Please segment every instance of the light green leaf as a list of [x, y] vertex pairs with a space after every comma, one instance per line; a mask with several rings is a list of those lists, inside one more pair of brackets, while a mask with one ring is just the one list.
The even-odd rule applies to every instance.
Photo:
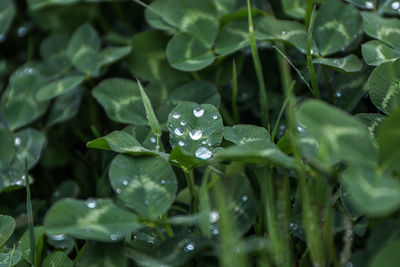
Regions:
[[11, 133], [4, 124], [0, 122], [0, 169], [5, 167], [9, 165], [13, 159], [15, 155], [14, 139]]
[[86, 246], [81, 257], [78, 262], [78, 266], [91, 267], [126, 267], [128, 263], [128, 259], [125, 255], [125, 246], [121, 243], [114, 244], [100, 243], [89, 242]]
[[381, 216], [389, 214], [400, 207], [400, 182], [394, 177], [387, 173], [382, 173], [368, 165], [351, 165], [346, 171], [342, 173], [341, 180], [343, 184], [346, 188], [350, 198], [355, 207], [364, 213], [370, 216]]
[[16, 10], [14, 2], [11, 0], [2, 0], [0, 3], [0, 36], [5, 35], [10, 26], [14, 17]]
[[377, 138], [379, 146], [379, 158], [383, 168], [393, 170], [400, 171], [400, 165], [399, 167], [400, 157], [400, 109], [396, 109], [383, 121], [379, 129]]
[[79, 70], [88, 75], [94, 76], [98, 75], [99, 68], [98, 67], [98, 52], [99, 54], [101, 44], [100, 39], [95, 29], [91, 25], [87, 24], [83, 24], [75, 31], [68, 44], [67, 50], [67, 54], [73, 65]]
[[98, 86], [93, 89], [92, 94], [105, 110], [109, 118], [115, 121], [123, 123], [141, 125], [147, 125], [146, 113], [140, 95], [138, 84], [130, 80], [119, 78], [110, 78], [102, 81]]
[[223, 124], [221, 116], [215, 106], [208, 104], [204, 104], [200, 105], [192, 102], [183, 102], [173, 109], [168, 118], [167, 126], [170, 133], [170, 143], [172, 147], [180, 146], [182, 150], [201, 159], [209, 159], [212, 155], [212, 149], [219, 145], [222, 140], [223, 134]]
[[[165, 14], [164, 10], [166, 5], [167, 5], [167, 1], [163, 0], [155, 0], [150, 3], [150, 8], [146, 8], [145, 13], [145, 18], [148, 24], [152, 26], [153, 28], [166, 31], [171, 34], [175, 33], [177, 29], [171, 25], [166, 22], [163, 18], [158, 15], [161, 14]], [[158, 13], [153, 12], [152, 10], [156, 10]]]
[[329, 0], [322, 5], [318, 11], [314, 27], [313, 36], [315, 39], [321, 55], [325, 56], [343, 50], [353, 42], [362, 31], [362, 19], [357, 9], [338, 0]]
[[[25, 187], [25, 176], [24, 172], [22, 168], [8, 167], [7, 168], [1, 169], [0, 170], [0, 192], [8, 192], [16, 190]], [[32, 179], [30, 179], [31, 184], [32, 183]]]
[[[18, 244], [18, 248], [22, 253], [23, 258], [28, 262], [28, 263], [33, 264], [33, 262], [31, 262], [31, 256], [30, 237], [29, 230], [26, 230], [22, 236], [19, 243]], [[38, 247], [43, 240], [44, 235], [45, 231], [44, 227], [40, 226], [36, 226], [38, 227], [34, 227], [35, 247]]]
[[109, 172], [110, 183], [117, 195], [127, 206], [132, 208], [143, 217], [155, 219], [158, 216], [166, 212], [174, 201], [177, 188], [177, 184], [174, 172], [171, 167], [165, 159], [158, 157], [132, 157], [120, 155], [113, 160]]
[[365, 33], [372, 37], [377, 39], [389, 45], [398, 50], [400, 50], [400, 20], [396, 18], [383, 18], [377, 14], [368, 12], [362, 12], [363, 22], [363, 26]]
[[[307, 30], [304, 25], [294, 21], [278, 20], [272, 17], [263, 17], [258, 23], [256, 27], [255, 34], [256, 39], [258, 40], [275, 41], [273, 40], [283, 41], [287, 42], [297, 48], [301, 52], [305, 54], [306, 52], [307, 34]], [[313, 45], [313, 52], [317, 51], [315, 45]]]
[[369, 131], [371, 136], [376, 140], [376, 137], [378, 133], [378, 130], [382, 122], [385, 118], [385, 116], [381, 114], [375, 113], [359, 113], [361, 114], [357, 114], [355, 117], [366, 125]]
[[248, 28], [248, 18], [241, 18], [240, 19], [234, 20], [225, 25], [221, 32], [219, 34], [214, 47], [216, 53], [222, 55], [227, 55], [235, 52], [250, 45], [249, 33]]
[[34, 63], [28, 63], [16, 70], [10, 79], [10, 83], [8, 87], [4, 92], [1, 99], [1, 107], [5, 118], [9, 127], [12, 131], [28, 124], [42, 115], [45, 111], [48, 105], [48, 101], [37, 101], [35, 98], [36, 93], [39, 88], [44, 85], [46, 81], [42, 74], [39, 71], [39, 65]]
[[138, 84], [142, 100], [142, 102], [145, 108], [146, 113], [146, 117], [148, 121], [150, 126], [153, 131], [157, 136], [161, 136], [162, 134], [161, 126], [160, 125], [154, 111], [150, 100], [144, 90], [141, 84], [138, 79]]
[[281, 1], [283, 10], [285, 14], [294, 18], [300, 19], [304, 19], [306, 12], [307, 0], [283, 0]]
[[265, 128], [252, 125], [236, 125], [232, 127], [225, 127], [224, 130], [224, 139], [225, 139], [234, 143], [237, 145], [239, 145], [256, 141], [265, 141], [269, 139], [269, 134]]
[[323, 65], [328, 66], [334, 69], [345, 72], [357, 72], [361, 70], [363, 65], [361, 61], [359, 60], [357, 56], [353, 55], [348, 55], [348, 56], [341, 58], [318, 58], [311, 61], [315, 64], [319, 64]]
[[134, 156], [147, 155], [151, 155], [156, 156], [160, 154], [156, 151], [149, 150], [145, 148], [138, 142], [134, 136], [125, 131], [114, 131], [106, 136], [97, 138], [87, 143], [87, 148], [95, 148], [99, 149], [108, 150], [120, 153], [126, 153]]
[[111, 199], [89, 199], [85, 201], [74, 199], [66, 198], [55, 203], [47, 212], [44, 223], [47, 235], [57, 235], [66, 234], [76, 238], [93, 240], [105, 242], [116, 242], [140, 227], [137, 221], [137, 216], [130, 212], [115, 205]]
[[398, 58], [400, 57], [400, 51], [397, 51], [393, 49], [381, 42], [376, 40], [372, 40], [362, 45], [362, 54], [364, 59], [368, 65], [377, 66], [383, 63], [390, 61], [394, 61]]
[[72, 261], [64, 252], [60, 251], [55, 251], [45, 258], [42, 265], [44, 267], [73, 267], [73, 263]]
[[400, 105], [400, 59], [395, 60], [397, 61], [391, 62], [387, 62], [380, 65], [373, 70], [368, 81], [369, 92], [372, 101], [378, 109], [387, 114], [392, 110]]
[[263, 141], [256, 141], [239, 145], [232, 146], [225, 149], [219, 151], [215, 153], [215, 160], [220, 161], [230, 160], [231, 161], [240, 161], [248, 163], [256, 164], [269, 165], [276, 165], [286, 167], [293, 167], [294, 163], [293, 159], [282, 152], [274, 145], [268, 140]]
[[321, 101], [315, 100], [310, 100], [303, 103], [296, 112], [296, 118], [300, 126], [300, 131], [307, 131], [318, 143], [318, 153], [321, 160], [329, 164], [334, 164], [341, 160], [352, 162], [364, 162], [375, 163], [377, 160], [376, 156], [377, 152], [368, 130], [361, 122], [339, 109]]
[[2, 247], [12, 234], [14, 232], [15, 226], [15, 221], [12, 217], [5, 215], [0, 215], [0, 247]]
[[20, 160], [22, 167], [25, 163], [26, 158], [28, 165], [28, 169], [32, 168], [39, 161], [41, 153], [43, 149], [46, 142], [46, 138], [44, 134], [36, 130], [31, 128], [27, 128], [16, 133], [15, 136], [14, 143], [16, 147], [16, 157]]
[[50, 83], [42, 87], [37, 91], [36, 95], [36, 99], [40, 101], [48, 100], [60, 95], [71, 91], [81, 84], [84, 80], [85, 77], [81, 75], [71, 75], [73, 76], [68, 76], [57, 80]]
[[195, 36], [185, 33], [178, 33], [170, 40], [167, 46], [166, 54], [169, 64], [173, 67], [179, 70], [186, 71], [196, 71], [202, 69], [211, 64], [212, 64], [215, 58], [210, 48], [203, 43]]
[[[20, 250], [16, 250], [12, 251], [12, 249], [6, 249], [2, 252], [0, 252], [0, 267], [7, 267], [14, 266], [18, 263], [19, 263], [22, 257], [22, 254]], [[11, 262], [13, 263], [11, 266]]]
[[122, 47], [109, 47], [102, 50], [98, 55], [98, 60], [97, 58], [98, 64], [98, 68], [108, 65], [117, 61], [129, 54], [131, 52], [132, 48], [131, 46], [126, 46]]
[[46, 126], [50, 127], [56, 124], [67, 120], [71, 118], [77, 114], [81, 100], [83, 92], [83, 87], [79, 87], [74, 90], [59, 96], [56, 98], [54, 103], [51, 107], [47, 116], [46, 121]]

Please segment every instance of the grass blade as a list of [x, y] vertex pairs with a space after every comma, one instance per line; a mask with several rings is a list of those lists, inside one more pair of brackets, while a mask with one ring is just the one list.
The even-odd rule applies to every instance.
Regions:
[[311, 45], [312, 41], [312, 33], [315, 20], [316, 11], [316, 7], [315, 5], [310, 15], [310, 19], [308, 27], [307, 38], [307, 46], [306, 50], [307, 54], [306, 55], [307, 63], [307, 67], [312, 87], [314, 96], [320, 99], [321, 98], [320, 91], [314, 68], [312, 61]]
[[33, 215], [31, 199], [30, 185], [29, 180], [28, 167], [27, 159], [25, 159], [25, 174], [26, 194], [26, 204], [27, 216], [29, 232], [30, 244], [30, 254], [31, 262], [35, 262], [35, 251], [36, 247], [35, 242], [34, 228], [33, 221]]
[[232, 105], [233, 118], [236, 124], [240, 123], [240, 118], [237, 105], [238, 84], [237, 79], [237, 69], [235, 60], [233, 60], [233, 64], [232, 79], [232, 101], [231, 105]]

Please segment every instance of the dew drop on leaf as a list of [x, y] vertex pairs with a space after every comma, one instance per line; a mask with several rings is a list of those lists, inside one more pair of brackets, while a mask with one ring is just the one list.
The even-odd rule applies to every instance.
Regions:
[[246, 195], [245, 194], [242, 198], [242, 201], [245, 202], [248, 200], [248, 196]]
[[150, 140], [151, 143], [156, 143], [156, 138], [155, 137], [151, 137]]
[[181, 115], [179, 113], [175, 112], [172, 114], [172, 117], [176, 119], [180, 118]]
[[165, 180], [161, 180], [161, 184], [164, 185], [166, 184], [166, 181]]
[[204, 112], [204, 109], [203, 109], [199, 107], [195, 108], [194, 107], [193, 112], [194, 116], [199, 118], [199, 117], [203, 116]]
[[90, 198], [86, 200], [86, 204], [88, 208], [92, 208], [91, 209], [96, 207], [97, 205], [97, 203], [95, 199], [91, 198]]
[[196, 151], [195, 153], [196, 157], [201, 159], [205, 160], [209, 159], [212, 155], [212, 152], [207, 148], [203, 147], [199, 147]]
[[219, 117], [217, 115], [213, 115], [212, 119], [213, 118], [215, 120]]
[[366, 8], [370, 9], [374, 8], [374, 6], [373, 2], [369, 1], [368, 0], [365, 4]]
[[116, 193], [119, 194], [121, 193], [121, 189], [117, 188], [119, 189], [116, 189]]
[[183, 141], [180, 141], [178, 142], [179, 146], [183, 147], [185, 144]]
[[181, 120], [180, 125], [185, 126], [187, 124], [186, 121], [182, 121]]
[[397, 10], [400, 8], [400, 2], [396, 1], [394, 1], [391, 5], [392, 9]]
[[61, 241], [66, 239], [66, 236], [64, 234], [60, 234], [58, 235], [53, 235], [49, 236], [50, 239], [56, 241]]
[[213, 212], [210, 212], [209, 217], [209, 221], [212, 223], [216, 223], [218, 221], [219, 217], [219, 213], [215, 211], [211, 211]]
[[187, 252], [189, 251], [193, 251], [195, 249], [195, 245], [192, 243], [190, 243], [186, 245], [184, 250]]
[[127, 180], [123, 180], [122, 184], [125, 186], [127, 186], [129, 182]]
[[184, 132], [183, 131], [181, 128], [175, 128], [174, 133], [179, 136], [182, 136]]
[[19, 146], [22, 142], [21, 138], [20, 137], [16, 137], [14, 140], [14, 144], [15, 146]]
[[189, 135], [192, 140], [199, 140], [202, 136], [202, 131], [198, 129], [193, 129], [190, 133]]
[[110, 239], [114, 241], [117, 240], [117, 235], [113, 234], [110, 236]]

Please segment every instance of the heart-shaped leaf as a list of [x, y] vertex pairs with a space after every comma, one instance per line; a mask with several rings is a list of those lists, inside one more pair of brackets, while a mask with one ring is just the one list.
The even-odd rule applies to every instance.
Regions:
[[346, 4], [338, 0], [329, 0], [322, 5], [318, 11], [314, 27], [313, 36], [315, 39], [320, 53], [324, 56], [343, 50], [353, 42], [362, 31], [362, 19], [358, 10], [350, 5]]
[[390, 61], [394, 61], [398, 58], [400, 57], [400, 51], [397, 51], [393, 49], [381, 42], [376, 40], [372, 40], [362, 45], [362, 54], [364, 59], [368, 65], [377, 66], [385, 62]]
[[223, 133], [223, 125], [221, 116], [215, 106], [208, 104], [204, 104], [200, 105], [192, 102], [183, 102], [173, 109], [168, 118], [167, 126], [170, 133], [170, 143], [172, 147], [180, 146], [182, 150], [203, 160], [209, 159], [212, 155], [212, 151], [211, 150], [219, 145], [222, 139]]
[[73, 267], [73, 262], [64, 252], [60, 251], [55, 251], [45, 258], [42, 265], [44, 267]]
[[[22, 257], [29, 263], [33, 265], [33, 262], [31, 258], [31, 249], [30, 234], [29, 230], [26, 230], [22, 236], [18, 244], [18, 248], [21, 252], [22, 253]], [[35, 226], [37, 227], [34, 227], [34, 240], [33, 244], [35, 244], [35, 248], [36, 248], [43, 242], [43, 238], [45, 233], [45, 231], [44, 227], [40, 226]]]
[[177, 188], [177, 184], [174, 172], [171, 167], [165, 159], [158, 157], [132, 157], [120, 155], [113, 160], [109, 172], [110, 183], [117, 195], [127, 206], [132, 208], [143, 217], [151, 218], [155, 218], [167, 211], [170, 206], [174, 201]]
[[65, 77], [58, 80], [52, 82], [42, 87], [37, 91], [36, 96], [37, 100], [41, 101], [48, 100], [65, 93], [69, 92], [74, 89], [82, 83], [84, 79], [84, 76], [80, 75], [73, 75], [71, 76]]
[[110, 78], [102, 81], [98, 86], [93, 89], [92, 94], [105, 110], [109, 118], [117, 122], [141, 125], [147, 125], [146, 113], [141, 98], [139, 88], [137, 83], [126, 79], [116, 78]]
[[15, 227], [15, 221], [12, 217], [5, 215], [0, 215], [0, 246], [1, 248], [6, 241], [7, 241], [14, 231]]
[[269, 134], [265, 128], [252, 125], [236, 125], [232, 127], [225, 127], [224, 130], [224, 139], [225, 139], [234, 143], [238, 145], [252, 142], [257, 141], [264, 141], [269, 139]]
[[115, 244], [100, 243], [88, 242], [78, 262], [77, 266], [94, 267], [126, 267], [128, 263], [128, 259], [125, 255], [125, 248], [123, 244], [119, 243]]
[[318, 58], [311, 61], [315, 64], [319, 64], [323, 65], [328, 66], [334, 69], [345, 72], [357, 72], [361, 70], [363, 65], [361, 61], [359, 60], [357, 56], [353, 55], [351, 55], [341, 58]]
[[89, 199], [85, 201], [70, 198], [66, 198], [55, 203], [47, 212], [44, 223], [47, 235], [57, 235], [66, 234], [76, 238], [93, 240], [105, 242], [115, 242], [122, 239], [126, 235], [134, 231], [140, 227], [137, 221], [137, 216], [130, 212], [115, 205], [111, 199]]
[[[219, 34], [215, 44], [215, 52], [221, 55], [227, 55], [235, 52], [241, 49], [250, 45], [250, 42], [248, 26], [248, 18], [239, 18], [241, 19], [234, 20], [225, 25], [221, 32]], [[256, 18], [253, 19], [257, 25]]]
[[385, 113], [388, 113], [392, 110], [400, 105], [400, 59], [395, 60], [397, 61], [391, 62], [387, 62], [380, 65], [374, 69], [368, 81], [369, 91], [371, 99], [375, 106]]
[[28, 169], [32, 168], [36, 164], [40, 158], [41, 153], [44, 147], [46, 140], [46, 138], [44, 134], [36, 130], [31, 128], [27, 128], [16, 133], [15, 135], [14, 144], [16, 148], [16, 155], [22, 164], [21, 166], [24, 166], [26, 158], [28, 165]]

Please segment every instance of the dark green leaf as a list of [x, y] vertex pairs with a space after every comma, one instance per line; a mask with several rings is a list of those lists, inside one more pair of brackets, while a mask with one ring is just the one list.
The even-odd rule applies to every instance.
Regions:
[[55, 251], [57, 252], [54, 252], [45, 258], [42, 265], [44, 267], [73, 267], [73, 263], [71, 259], [69, 259], [67, 255], [63, 252], [59, 251]]
[[400, 171], [400, 165], [399, 167], [400, 157], [400, 109], [397, 109], [390, 114], [382, 123], [379, 129], [377, 138], [379, 146], [379, 157], [383, 168], [387, 169]]
[[37, 91], [36, 95], [36, 99], [40, 101], [48, 100], [60, 95], [71, 91], [81, 84], [84, 80], [84, 76], [80, 75], [75, 75], [71, 76], [65, 77], [64, 78], [54, 81], [42, 87]]
[[0, 3], [0, 36], [1, 36], [5, 35], [13, 20], [15, 13], [16, 10], [14, 2], [11, 0], [2, 0]]
[[78, 266], [93, 267], [125, 267], [128, 263], [127, 258], [125, 255], [124, 245], [122, 243], [112, 244], [99, 243], [89, 242], [86, 246], [81, 257], [78, 262]]
[[314, 64], [318, 64], [325, 65], [337, 70], [345, 72], [357, 72], [361, 70], [363, 65], [361, 61], [354, 55], [350, 55], [343, 58], [319, 58], [315, 59], [312, 61]]
[[15, 155], [15, 148], [14, 144], [15, 140], [7, 127], [0, 122], [0, 169], [5, 167], [9, 165], [13, 159]]
[[14, 143], [16, 147], [16, 154], [17, 158], [22, 162], [21, 167], [25, 162], [26, 158], [28, 165], [28, 169], [32, 168], [39, 160], [46, 141], [46, 138], [43, 133], [31, 128], [27, 128], [16, 133], [15, 136]]
[[15, 221], [12, 217], [5, 215], [0, 215], [0, 247], [4, 246], [3, 245], [9, 238], [12, 234], [15, 228]]
[[265, 128], [252, 125], [236, 125], [232, 127], [225, 127], [224, 130], [224, 139], [225, 139], [234, 143], [237, 145], [239, 145], [256, 141], [265, 141], [269, 139], [269, 134]]
[[400, 52], [393, 49], [381, 42], [376, 40], [372, 40], [362, 45], [362, 54], [364, 59], [368, 65], [377, 66], [388, 61], [394, 61], [398, 58], [400, 57]]

